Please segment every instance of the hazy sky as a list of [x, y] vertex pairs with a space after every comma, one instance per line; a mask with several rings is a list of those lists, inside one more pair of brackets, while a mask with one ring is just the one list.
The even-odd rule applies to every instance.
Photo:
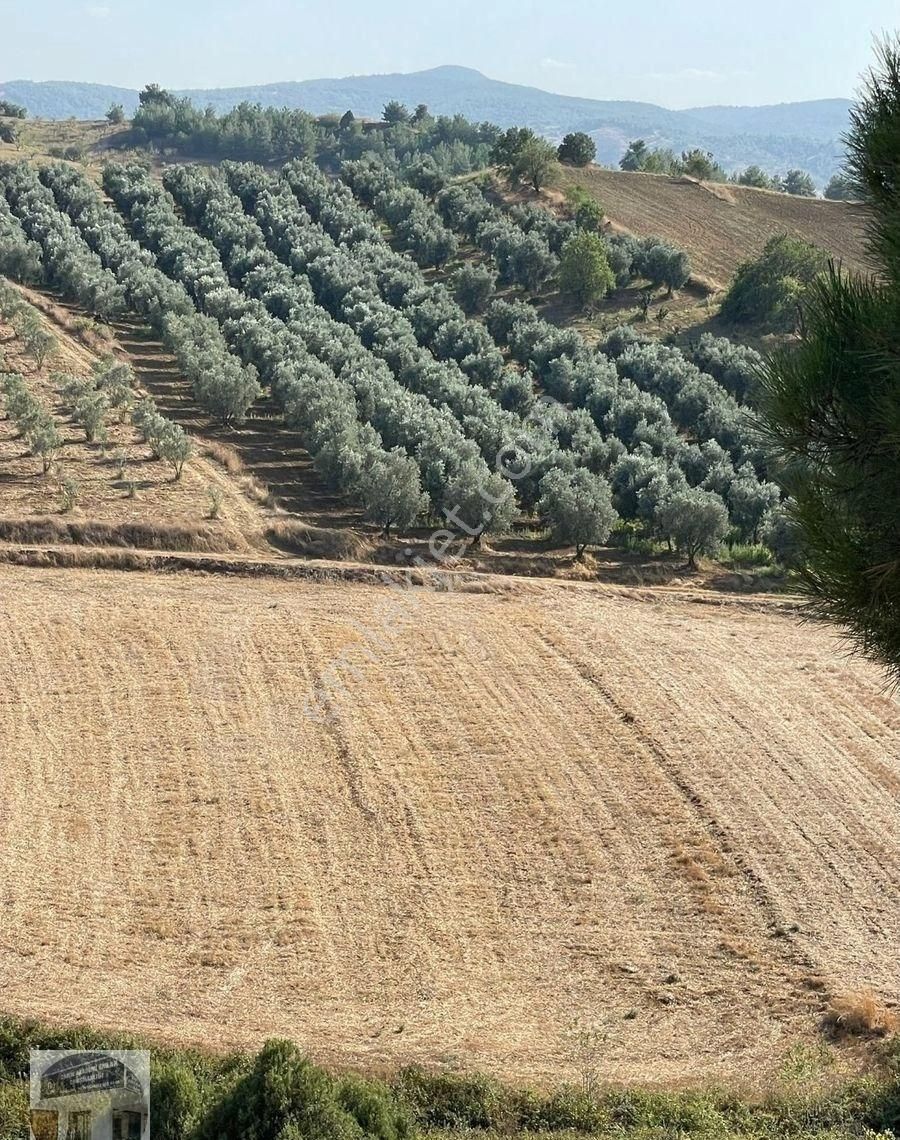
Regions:
[[136, 87], [152, 81], [176, 88], [248, 85], [287, 80], [421, 69], [447, 63], [474, 67], [495, 78], [588, 97], [645, 100], [676, 108], [711, 103], [769, 103], [854, 94], [860, 72], [870, 64], [872, 35], [900, 28], [900, 0], [640, 0], [452, 0], [439, 4], [421, 0], [57, 0], [0, 0], [0, 79], [70, 79]]

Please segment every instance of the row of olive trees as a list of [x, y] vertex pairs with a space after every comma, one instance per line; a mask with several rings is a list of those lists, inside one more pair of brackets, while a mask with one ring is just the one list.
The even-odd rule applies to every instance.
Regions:
[[189, 435], [177, 424], [160, 413], [152, 399], [146, 398], [133, 405], [132, 420], [142, 437], [149, 444], [153, 454], [172, 466], [176, 481], [180, 479], [185, 463], [193, 456], [193, 445]]
[[[551, 471], [562, 471], [569, 477], [582, 467], [599, 479], [627, 449], [620, 440], [604, 435], [586, 412], [556, 405], [544, 415], [543, 433], [530, 432], [530, 472], [516, 484], [521, 507], [531, 511], [540, 500], [547, 506], [542, 481]], [[387, 297], [421, 329], [421, 320], [431, 323], [431, 343], [440, 343], [446, 333], [448, 344], [467, 339], [466, 330], [477, 330], [503, 362], [489, 333], [484, 327], [469, 321], [441, 287], [422, 288], [416, 267], [405, 273], [396, 253], [389, 255], [391, 272], [379, 277], [377, 296], [372, 293], [366, 305]], [[283, 196], [264, 192], [273, 180], [258, 168], [232, 167], [227, 174], [245, 205], [261, 222], [278, 254], [310, 273], [310, 280], [317, 281], [318, 272], [303, 250], [311, 228], [306, 214], [296, 205], [292, 213]], [[474, 425], [481, 433], [490, 422], [509, 423], [513, 432], [521, 433], [524, 426], [508, 415], [502, 418], [488, 400], [480, 398], [478, 417], [472, 417], [474, 393], [457, 382], [456, 386], [436, 393], [455, 411], [465, 425]], [[359, 313], [359, 291], [371, 287], [371, 267], [380, 265], [379, 248], [368, 239], [350, 246], [351, 255], [358, 257], [355, 276], [343, 250], [339, 251], [345, 262], [346, 286], [355, 281], [355, 300], [351, 320]], [[292, 171], [290, 179], [300, 198], [319, 214], [323, 188], [317, 180], [321, 176], [310, 172], [308, 186], [302, 172]], [[501, 408], [525, 415], [535, 401], [530, 375], [519, 376], [513, 369], [504, 370], [527, 386], [528, 400], [519, 405], [505, 402], [512, 390], [504, 387], [496, 394]], [[382, 335], [396, 322], [383, 307], [374, 328]], [[677, 447], [677, 435], [661, 405], [660, 412]], [[321, 250], [322, 234], [316, 233], [314, 251]], [[337, 230], [333, 232], [346, 233], [346, 225]], [[287, 223], [292, 217], [294, 229]]]
[[[271, 182], [259, 169], [232, 167], [227, 171], [243, 202], [253, 207], [253, 212], [277, 249], [303, 267], [316, 294], [369, 342], [366, 328], [380, 336], [374, 352], [389, 364], [405, 360], [405, 367], [396, 370], [408, 380], [418, 374], [419, 380], [444, 378], [438, 390], [429, 389], [434, 402], [452, 407], [465, 428], [477, 438], [486, 457], [500, 447], [505, 433], [521, 435], [525, 429], [520, 419], [504, 414], [484, 393], [475, 406], [471, 402], [478, 392], [468, 391], [463, 377], [450, 370], [438, 368], [435, 360], [416, 350], [416, 341], [400, 315], [383, 304], [373, 314], [368, 307], [379, 299], [368, 278], [353, 271], [353, 266], [333, 248], [322, 266], [322, 229], [304, 222], [297, 202], [291, 211], [283, 185], [280, 193], [272, 193]], [[227, 266], [246, 265], [249, 250], [255, 250], [253, 261], [258, 272], [260, 264], [259, 236], [254, 223], [237, 217], [238, 199], [229, 199], [215, 180], [191, 167], [167, 171], [166, 182], [184, 212], [217, 246]], [[452, 496], [460, 526], [477, 509], [486, 489], [467, 476], [452, 483]], [[546, 508], [551, 501], [544, 498], [541, 477], [546, 472], [535, 473], [533, 500], [542, 499]], [[555, 534], [561, 534], [562, 518], [550, 521]], [[492, 494], [492, 515], [498, 513], [497, 497]], [[499, 511], [501, 522], [508, 526], [505, 509]], [[399, 341], [390, 345], [391, 328]], [[600, 501], [593, 506], [603, 517]], [[512, 506], [511, 496], [504, 495], [504, 502]], [[370, 296], [362, 297], [368, 284]], [[342, 301], [351, 300], [349, 308]]]
[[758, 398], [758, 389], [764, 363], [763, 357], [755, 350], [747, 346], [737, 344], [724, 337], [719, 337], [707, 332], [702, 334], [698, 342], [690, 345], [684, 351], [686, 357], [703, 372], [711, 376], [741, 404], [755, 405]]
[[[385, 363], [368, 350], [356, 334], [313, 300], [309, 281], [291, 271], [266, 251], [261, 229], [244, 214], [235, 196], [216, 195], [199, 207], [201, 187], [188, 170], [170, 170], [167, 183], [178, 192], [185, 211], [218, 239], [219, 246], [182, 224], [165, 192], [151, 186], [144, 170], [116, 168], [107, 172], [106, 190], [129, 215], [136, 234], [161, 258], [160, 264], [183, 279], [205, 311], [218, 322], [235, 349], [256, 362], [284, 404], [288, 418], [304, 431], [320, 472], [339, 489], [360, 495], [375, 469], [386, 478], [401, 460], [398, 447], [417, 468], [433, 513], [451, 510], [463, 500], [473, 506], [470, 529], [504, 529], [511, 523], [514, 502], [511, 485], [491, 471], [450, 413], [398, 383]], [[491, 494], [494, 501], [488, 519], [483, 498], [476, 514], [478, 496]], [[408, 481], [395, 480], [396, 487], [409, 487]], [[385, 452], [394, 452], [390, 461], [380, 459]], [[421, 493], [417, 493], [415, 507], [421, 506]], [[397, 520], [381, 518], [383, 526]]]
[[[615, 288], [623, 288], [637, 280], [645, 280], [653, 287], [665, 287], [669, 294], [684, 285], [690, 274], [690, 263], [686, 253], [657, 237], [638, 239], [628, 235], [594, 234], [588, 225], [564, 219], [533, 203], [516, 204], [506, 210], [490, 203], [477, 185], [470, 184], [449, 186], [436, 196], [435, 207], [448, 226], [494, 259], [502, 283], [519, 285], [527, 291], [536, 292], [559, 271], [561, 287], [586, 303]], [[591, 214], [592, 230], [597, 228], [597, 215]]]
[[[310, 344], [314, 344], [320, 364], [323, 349], [329, 343], [322, 335], [323, 329], [309, 326], [305, 311], [309, 305], [310, 282], [317, 276], [316, 270], [307, 278], [293, 274], [286, 278], [278, 273], [275, 266], [269, 265], [265, 272], [262, 263], [262, 249], [267, 239], [259, 228], [249, 230], [239, 242], [232, 242], [227, 236], [238, 222], [237, 214], [231, 206], [218, 214], [227, 204], [217, 195], [209, 196], [205, 202], [201, 193], [194, 202], [197, 191], [193, 184], [193, 178], [185, 180], [181, 190], [185, 212], [202, 207], [204, 214], [215, 201], [215, 208], [206, 219], [210, 232], [219, 235], [219, 256], [223, 254], [234, 280], [240, 279], [242, 284], [256, 290], [258, 296], [265, 296], [269, 309], [263, 304], [263, 309], [270, 317], [269, 333], [273, 332], [273, 323], [286, 330], [289, 323], [295, 328], [302, 323], [309, 337], [306, 347], [308, 352]], [[200, 281], [207, 282], [202, 287], [206, 296], [204, 303], [210, 302], [214, 306], [224, 306], [216, 316], [222, 328], [228, 328], [234, 343], [246, 353], [252, 350], [258, 352], [257, 359], [262, 360], [272, 355], [272, 347], [265, 344], [269, 337], [264, 337], [259, 320], [253, 320], [249, 311], [245, 308], [239, 317], [235, 317], [236, 310], [232, 308], [236, 299], [230, 296], [229, 290], [233, 291], [228, 274], [223, 274], [221, 261], [219, 261], [219, 279], [215, 280], [215, 265], [209, 261], [210, 245], [206, 243], [199, 265], [193, 266], [200, 271], [189, 275], [195, 289]], [[176, 263], [190, 267], [188, 251], [192, 244], [187, 232], [180, 235], [185, 244], [181, 247], [171, 241], [171, 228], [173, 223], [177, 226], [181, 225], [169, 206], [168, 211], [170, 216], [162, 230], [156, 233], [150, 245], [156, 244], [160, 250], [167, 250], [166, 257], [171, 257], [173, 270]], [[139, 228], [153, 223], [151, 206], [158, 206], [159, 202], [153, 203], [154, 196], [159, 196], [158, 188], [148, 187], [145, 173], [141, 171], [133, 190], [133, 215], [132, 220], [137, 222]], [[608, 474], [613, 464], [622, 458], [621, 453], [626, 450], [619, 440], [608, 442], [598, 435], [593, 441], [592, 446], [595, 453], [595, 475]], [[319, 257], [311, 261], [324, 261], [324, 267], [318, 274], [320, 288], [324, 286], [331, 290], [331, 305], [344, 306], [348, 295], [341, 295], [342, 285], [339, 273], [336, 277], [330, 257]], [[296, 212], [292, 219], [300, 230], [307, 229], [314, 230], [312, 234], [303, 235], [303, 242], [295, 242], [292, 247], [295, 254], [301, 261], [308, 256], [307, 248], [312, 237], [319, 243], [324, 235], [320, 226], [313, 226], [308, 218], [306, 226], [296, 223]], [[637, 491], [630, 499], [628, 494], [630, 479], [626, 469], [623, 465], [617, 473], [622, 484], [620, 497], [621, 501], [637, 508]], [[580, 425], [573, 419], [574, 413], [569, 409], [563, 409], [563, 422], [558, 433], [576, 436], [578, 428], [586, 426], [583, 419]], [[549, 464], [536, 480], [537, 485], [532, 496], [532, 503], [539, 501], [547, 502], [545, 495], [546, 488], [541, 486], [541, 481], [552, 469], [565, 467], [557, 461]], [[462, 499], [467, 488], [477, 494], [479, 489], [477, 478], [458, 481], [453, 493]], [[643, 453], [628, 457], [635, 460], [647, 459], [646, 451], [650, 451], [650, 458], [653, 458], [651, 445], [644, 445]], [[296, 351], [297, 342], [301, 339], [294, 330], [289, 334], [291, 351]], [[320, 326], [323, 315], [320, 304], [312, 309]], [[334, 334], [338, 327], [333, 320], [325, 323], [329, 333]], [[271, 311], [282, 307], [283, 314], [281, 319], [271, 317]], [[344, 354], [351, 344], [342, 336], [341, 350]], [[683, 487], [673, 489], [673, 493], [691, 489], [686, 482]], [[677, 433], [672, 432], [676, 444], [684, 446]], [[385, 409], [383, 405], [377, 406], [377, 414], [383, 416]], [[372, 390], [370, 381], [366, 388], [367, 396], [371, 395]], [[345, 449], [347, 454], [354, 454], [354, 446]], [[570, 473], [573, 473], [578, 464], [573, 467], [569, 457]], [[381, 324], [377, 322], [372, 327], [376, 333]], [[326, 355], [335, 352], [334, 348], [326, 349]], [[239, 299], [244, 305], [248, 304], [245, 296]], [[357, 308], [358, 300], [350, 306], [351, 310]], [[310, 429], [314, 431], [317, 424], [311, 422]], [[300, 286], [300, 281], [306, 284], [305, 292]], [[413, 454], [404, 446], [408, 458]], [[275, 196], [284, 202], [284, 194]], [[194, 249], [194, 255], [198, 256], [201, 251]], [[231, 317], [222, 315], [231, 310]], [[642, 499], [647, 500], [649, 494], [643, 494]], [[317, 409], [320, 413], [323, 409], [320, 404]], [[586, 422], [592, 422], [589, 414]], [[561, 504], [559, 510], [561, 516], [563, 512]], [[359, 386], [354, 394], [358, 397]], [[324, 417], [318, 416], [319, 424]], [[394, 482], [403, 483], [395, 477]], [[350, 320], [357, 320], [358, 314]], [[370, 367], [374, 361], [368, 360]], [[367, 422], [363, 427], [371, 427]], [[644, 441], [638, 441], [639, 447]], [[310, 266], [303, 266], [304, 271]]]
[[[546, 237], [535, 228], [528, 233], [478, 193], [482, 206], [479, 223], [472, 232], [468, 232], [444, 211], [435, 209], [420, 193], [403, 186], [397, 175], [385, 165], [371, 160], [342, 164], [342, 177], [361, 201], [370, 206], [390, 224], [392, 215], [389, 208], [394, 200], [405, 200], [411, 195], [417, 195], [417, 213], [420, 218], [430, 217], [432, 226], [457, 232], [474, 243], [493, 260], [501, 283], [517, 285], [527, 292], [538, 292], [554, 275], [558, 266], [558, 259], [551, 249]], [[438, 193], [438, 203], [458, 190], [465, 195], [468, 191], [461, 187], [448, 187]]]
[[0, 278], [0, 318], [10, 323], [14, 332], [21, 340], [24, 350], [32, 359], [39, 371], [54, 357], [58, 349], [58, 341], [36, 309], [25, 301], [17, 289]]
[[[673, 365], [679, 362], [700, 395], [694, 394], [696, 400], [705, 397], [708, 425], [715, 421], [710, 407], [718, 402], [723, 405], [719, 417], [726, 442], [734, 447], [733, 430], [730, 438], [726, 430], [729, 415], [739, 415], [739, 410], [714, 381], [708, 376], [702, 376], [678, 353], [673, 350]], [[728, 488], [734, 483], [733, 500], [737, 503], [746, 489], [755, 488], [758, 499], [772, 506], [774, 489], [771, 484], [761, 484], [753, 470], [743, 469], [739, 480], [729, 462], [730, 476], [723, 477], [718, 471], [718, 483]], [[398, 271], [390, 278], [390, 286], [401, 305], [412, 298], [417, 312], [435, 308], [433, 299], [422, 295], [408, 279], [404, 281]], [[742, 532], [750, 536], [758, 531], [760, 520], [746, 509], [737, 511]], [[571, 433], [573, 437], [581, 436], [581, 457], [591, 456], [595, 462], [599, 451], [598, 443], [606, 442], [590, 438], [584, 439], [583, 427], [580, 433]], [[668, 442], [659, 448], [660, 454], [678, 449], [683, 444], [670, 422], [667, 425]], [[712, 459], [711, 466], [721, 466], [728, 458], [723, 449], [715, 445], [705, 450]], [[301, 198], [308, 202], [327, 193], [324, 186], [318, 186], [318, 196], [306, 188], [300, 187]], [[372, 243], [367, 240], [360, 243], [360, 253], [372, 264]], [[701, 461], [686, 465], [693, 478], [700, 469], [702, 479], [706, 477]], [[559, 330], [554, 330], [557, 336], [574, 341], [577, 350], [580, 340], [575, 334], [559, 334]], [[660, 408], [664, 418], [669, 420], [664, 408]], [[652, 243], [647, 243], [644, 248], [652, 248]], [[746, 463], [746, 457], [741, 454], [740, 458]], [[471, 326], [473, 322], [463, 322]], [[527, 306], [523, 306], [527, 314]]]
[[[641, 520], [651, 532], [660, 533], [662, 505], [671, 495], [698, 489], [719, 495], [728, 504], [730, 521], [740, 537], [750, 540], [762, 534], [771, 516], [778, 511], [779, 490], [756, 472], [761, 456], [740, 409], [715, 382], [674, 351], [671, 356], [653, 356], [653, 346], [641, 344], [632, 329], [616, 330], [598, 351], [590, 348], [574, 330], [562, 330], [540, 319], [528, 305], [494, 302], [486, 320], [497, 340], [505, 343], [514, 358], [529, 364], [547, 393], [581, 411], [600, 428], [608, 445], [614, 438], [620, 450], [606, 461], [617, 511], [623, 518]], [[706, 413], [707, 439], [693, 443], [675, 427], [661, 392], [671, 396], [678, 414], [685, 412], [688, 397], [695, 398], [698, 421]], [[720, 393], [723, 410], [735, 413], [722, 437], [732, 450], [722, 445], [710, 432]]]
[[[48, 234], [44, 260], [52, 266], [48, 275], [59, 280], [57, 266], [80, 266], [85, 271], [81, 278], [66, 278], [73, 287], [67, 292], [79, 299], [78, 280], [83, 279], [93, 295], [116, 296], [116, 308], [129, 307], [147, 318], [161, 335], [168, 348], [176, 355], [203, 408], [227, 423], [241, 419], [260, 391], [254, 371], [234, 359], [221, 337], [199, 313], [183, 289], [177, 289], [154, 265], [153, 258], [133, 242], [119, 219], [101, 203], [87, 180], [72, 168], [60, 165], [44, 168], [41, 177], [25, 163], [0, 169], [0, 180], [16, 212], [26, 226], [37, 234]], [[60, 243], [66, 254], [61, 261], [57, 253]]]
[[0, 275], [21, 283], [38, 282], [43, 276], [42, 252], [40, 245], [27, 237], [19, 221], [13, 214], [4, 196], [0, 195]]
[[[417, 331], [404, 313], [427, 316], [427, 305], [404, 310], [385, 301], [371, 270], [381, 251], [396, 259], [387, 246], [373, 243], [365, 226], [355, 226], [359, 240], [351, 249], [338, 245], [309, 216], [291, 191], [291, 184], [304, 196], [303, 171], [290, 170], [290, 182], [273, 179], [258, 167], [226, 166], [226, 176], [235, 193], [229, 194], [220, 183], [191, 167], [167, 171], [166, 183], [185, 215], [216, 245], [227, 266], [244, 265], [251, 247], [258, 270], [261, 234], [285, 266], [295, 269], [304, 286], [309, 283], [316, 301], [338, 321], [351, 327], [371, 354], [387, 365], [398, 382], [427, 397], [436, 410], [451, 409], [463, 433], [474, 442], [487, 463], [493, 463], [505, 440], [521, 438], [526, 430], [520, 418], [505, 409], [477, 384], [473, 385], [455, 359], [437, 360], [422, 344], [422, 326]], [[462, 320], [482, 337], [461, 354], [466, 359], [478, 360], [477, 352], [492, 343], [484, 328]], [[308, 188], [308, 200], [319, 215], [318, 182]], [[346, 233], [347, 224], [332, 216], [329, 224], [334, 232]], [[242, 208], [253, 213], [253, 220], [240, 217]], [[412, 265], [413, 286], [421, 272]], [[495, 348], [493, 354], [502, 365], [502, 358]]]
[[108, 441], [108, 424], [111, 416], [116, 415], [122, 424], [130, 419], [150, 446], [153, 455], [172, 466], [175, 480], [180, 480], [184, 466], [193, 454], [193, 445], [189, 435], [175, 422], [161, 415], [150, 398], [135, 400], [135, 375], [131, 366], [110, 354], [95, 362], [90, 377], [55, 372], [51, 378], [56, 385], [64, 405], [68, 407], [72, 422], [83, 429], [86, 441], [104, 444]]
[[113, 274], [104, 268], [98, 256], [87, 247], [68, 218], [60, 213], [33, 171], [24, 164], [2, 164], [0, 174], [8, 203], [19, 220], [28, 238], [41, 247], [44, 279], [50, 286], [58, 289], [97, 317], [108, 320], [122, 313], [126, 306], [124, 291]]
[[[722, 448], [714, 446], [705, 450], [710, 459], [708, 466], [721, 468], [725, 463], [731, 471], [726, 483], [722, 476], [721, 469], [717, 471], [718, 483], [729, 489], [734, 484], [733, 501], [738, 504], [745, 489], [752, 488], [757, 490], [759, 499], [771, 506], [773, 502], [773, 487], [769, 484], [763, 488], [753, 470], [743, 470], [739, 479]], [[703, 377], [698, 386], [707, 393], [707, 403], [712, 403], [715, 397], [722, 397], [729, 411], [733, 410], [731, 402], [713, 381], [708, 377]], [[749, 535], [755, 533], [759, 528], [760, 519], [753, 516], [753, 512], [748, 510], [739, 511], [738, 516], [741, 530]], [[582, 456], [590, 453], [596, 462], [598, 454], [597, 440], [593, 439], [582, 445]], [[681, 444], [670, 422], [668, 425], [668, 447], [677, 449]], [[692, 473], [696, 474], [699, 466], [703, 477], [709, 472], [702, 472], [703, 456], [699, 465], [694, 463]], [[683, 366], [690, 372], [690, 367], [679, 354]], [[417, 298], [416, 309], [422, 308], [421, 298]], [[577, 345], [580, 340], [574, 333], [572, 338]], [[666, 421], [665, 409], [661, 409]], [[564, 340], [567, 334], [561, 334]], [[607, 450], [607, 461], [610, 454]], [[528, 312], [527, 306], [522, 307]], [[616, 443], [622, 444], [617, 438]], [[660, 448], [661, 455], [664, 448]]]
[[[282, 337], [273, 330], [280, 324], [268, 316], [260, 302], [244, 302], [233, 290], [215, 299], [219, 306], [231, 300], [230, 318], [217, 320], [198, 314], [184, 285], [164, 275], [155, 263], [154, 255], [135, 241], [119, 215], [103, 204], [88, 180], [66, 167], [45, 168], [43, 178], [53, 189], [61, 208], [71, 211], [90, 243], [127, 284], [134, 306], [158, 325], [174, 352], [192, 355], [181, 364], [196, 364], [209, 382], [222, 374], [222, 366], [240, 366], [240, 361], [228, 350], [223, 331], [224, 326], [245, 357], [254, 357], [295, 426], [306, 428], [305, 441], [321, 469], [356, 470], [355, 496], [362, 502], [361, 487], [372, 487], [378, 479], [365, 477], [365, 469], [384, 474], [383, 458], [389, 454], [377, 445], [377, 437], [348, 414], [354, 397], [348, 402], [344, 385], [338, 385], [334, 372], [303, 350], [300, 338], [281, 327]], [[110, 183], [134, 209], [144, 206], [143, 224], [150, 225], [159, 190], [144, 180], [144, 171], [115, 168], [109, 172]], [[414, 520], [421, 508], [421, 492], [400, 489], [394, 497], [390, 521], [405, 525]], [[177, 457], [184, 447], [176, 431], [161, 432], [154, 414], [145, 418], [151, 447], [159, 443]], [[184, 279], [189, 281], [197, 264], [188, 260], [186, 248], [159, 231], [159, 251], [164, 258], [183, 259]], [[134, 410], [143, 431], [145, 414], [150, 410], [145, 403]], [[393, 450], [389, 473], [396, 479], [400, 456]], [[242, 369], [242, 376], [256, 376], [252, 363]], [[176, 225], [173, 236], [183, 238], [189, 231]], [[210, 298], [222, 284], [221, 278], [212, 282]], [[383, 526], [390, 520], [378, 517]], [[216, 269], [209, 261], [205, 269]]]

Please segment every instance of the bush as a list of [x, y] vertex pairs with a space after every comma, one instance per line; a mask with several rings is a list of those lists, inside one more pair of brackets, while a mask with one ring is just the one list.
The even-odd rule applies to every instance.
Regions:
[[182, 1140], [192, 1134], [200, 1119], [203, 1107], [201, 1089], [195, 1071], [182, 1060], [171, 1058], [154, 1058], [151, 1064], [152, 1112], [152, 1133], [155, 1140]]
[[770, 239], [759, 258], [741, 265], [719, 311], [722, 319], [737, 324], [762, 326], [773, 332], [793, 332], [801, 321], [803, 303], [808, 289], [828, 268], [828, 256], [823, 249], [800, 239], [784, 235]]
[[602, 225], [605, 214], [603, 206], [596, 199], [587, 198], [579, 202], [575, 212], [575, 223], [578, 229], [594, 232], [598, 231]]
[[498, 1082], [481, 1074], [469, 1074], [431, 1073], [418, 1066], [410, 1066], [399, 1073], [396, 1083], [396, 1090], [401, 1100], [408, 1105], [415, 1119], [427, 1128], [464, 1129], [487, 1129], [495, 1127], [502, 1120], [505, 1100], [504, 1090]]
[[19, 1086], [0, 1082], [0, 1140], [20, 1140], [29, 1135], [29, 1099], [27, 1087], [23, 1084]]
[[340, 1087], [335, 1080], [304, 1057], [293, 1043], [281, 1039], [268, 1042], [251, 1062], [238, 1072], [232, 1085], [205, 1120], [198, 1133], [199, 1140], [322, 1140], [358, 1140], [365, 1136], [382, 1136], [381, 1132], [366, 1132], [353, 1114], [339, 1099]]
[[74, 478], [68, 477], [62, 480], [60, 484], [60, 508], [63, 513], [68, 513], [73, 510], [79, 495], [79, 484]]

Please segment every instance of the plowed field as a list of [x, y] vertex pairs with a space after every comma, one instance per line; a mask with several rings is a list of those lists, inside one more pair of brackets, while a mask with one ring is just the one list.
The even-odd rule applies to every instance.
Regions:
[[870, 987], [890, 1001], [897, 998], [900, 933], [900, 710], [875, 667], [845, 657], [831, 632], [800, 624], [785, 605], [542, 583], [504, 594], [403, 593], [379, 587], [1, 567], [0, 577], [0, 1003], [7, 1012], [114, 1027], [216, 1046], [257, 1043], [270, 1034], [292, 1035], [323, 1060], [377, 1066], [423, 1061], [481, 1067], [520, 1078], [577, 1078], [586, 1033], [604, 1077], [659, 1081], [742, 1078], [775, 1063], [794, 1040], [814, 1037], [827, 994]]

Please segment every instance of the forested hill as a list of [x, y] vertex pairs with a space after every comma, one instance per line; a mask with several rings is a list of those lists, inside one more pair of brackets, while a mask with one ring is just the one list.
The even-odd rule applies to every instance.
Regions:
[[[309, 80], [252, 87], [182, 91], [198, 105], [223, 111], [243, 101], [305, 109], [315, 114], [352, 110], [359, 116], [378, 118], [386, 102], [396, 99], [413, 106], [425, 102], [434, 114], [462, 114], [473, 121], [491, 121], [501, 126], [524, 125], [555, 139], [572, 130], [585, 130], [597, 140], [599, 162], [616, 162], [630, 139], [641, 135], [655, 145], [671, 146], [678, 150], [698, 146], [711, 150], [728, 170], [755, 164], [772, 173], [799, 166], [824, 181], [841, 165], [843, 148], [840, 139], [848, 124], [849, 100], [837, 99], [762, 107], [708, 107], [676, 112], [648, 103], [583, 99], [553, 94], [539, 89], [496, 81], [472, 69], [449, 66], [414, 73]], [[129, 116], [137, 106], [137, 91], [86, 83], [11, 81], [0, 84], [0, 96], [25, 106], [33, 117], [100, 119], [112, 103], [121, 103]]]

